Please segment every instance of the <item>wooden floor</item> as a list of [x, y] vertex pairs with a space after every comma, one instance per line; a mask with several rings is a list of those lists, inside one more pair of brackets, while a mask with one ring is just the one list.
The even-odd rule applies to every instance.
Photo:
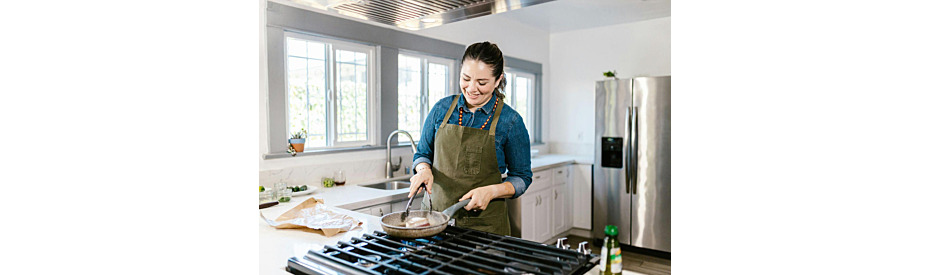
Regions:
[[[671, 260], [627, 251], [622, 251], [623, 267], [623, 274], [634, 275], [644, 274], [653, 275], [660, 275], [671, 274]], [[577, 248], [579, 243], [583, 241], [588, 241], [591, 245], [592, 253], [600, 253], [600, 247], [593, 247], [593, 240], [575, 236], [569, 236], [568, 241], [573, 249]]]

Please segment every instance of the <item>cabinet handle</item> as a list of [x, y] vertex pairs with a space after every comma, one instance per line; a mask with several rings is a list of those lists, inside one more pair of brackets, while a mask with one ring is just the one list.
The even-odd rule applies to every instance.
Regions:
[[558, 174], [562, 174], [564, 172], [560, 170], [559, 172], [558, 170]]
[[559, 192], [555, 191], [555, 195], [554, 199], [557, 199], [558, 197], [558, 193]]
[[380, 215], [380, 216], [384, 216], [383, 211], [383, 209], [379, 209]]

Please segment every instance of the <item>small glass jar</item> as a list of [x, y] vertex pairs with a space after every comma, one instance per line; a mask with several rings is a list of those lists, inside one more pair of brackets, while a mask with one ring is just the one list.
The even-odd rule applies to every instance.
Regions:
[[287, 188], [287, 183], [282, 180], [274, 184], [274, 190], [273, 188], [274, 195], [273, 199], [275, 200], [279, 200], [282, 196]]
[[278, 202], [284, 203], [285, 202], [289, 202], [291, 199], [292, 194], [292, 190], [290, 189], [284, 189], [282, 193], [280, 195], [278, 199]]
[[271, 190], [265, 190], [267, 191], [260, 192], [260, 203], [262, 203], [271, 202], [275, 200], [274, 192]]

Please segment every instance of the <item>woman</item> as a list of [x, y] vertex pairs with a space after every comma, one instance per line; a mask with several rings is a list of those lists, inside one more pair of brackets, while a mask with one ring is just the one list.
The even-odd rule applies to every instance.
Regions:
[[[502, 53], [495, 43], [483, 42], [469, 45], [462, 58], [460, 82], [460, 94], [441, 99], [431, 110], [424, 124], [413, 163], [415, 174], [411, 179], [410, 197], [416, 194], [421, 183], [426, 183], [426, 189], [431, 195], [433, 207], [441, 210], [467, 198], [472, 200], [463, 208], [469, 211], [458, 211], [453, 217], [457, 226], [504, 235], [510, 235], [509, 213], [504, 199], [520, 197], [531, 183], [529, 136], [521, 116], [503, 101], [506, 82], [503, 76], [504, 61]], [[506, 172], [509, 176], [501, 182], [501, 174]]]

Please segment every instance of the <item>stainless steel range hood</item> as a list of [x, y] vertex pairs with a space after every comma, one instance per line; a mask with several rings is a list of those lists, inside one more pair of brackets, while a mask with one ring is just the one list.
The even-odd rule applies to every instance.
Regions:
[[411, 30], [418, 30], [467, 19], [514, 10], [555, 0], [290, 0], [292, 2], [352, 17]]

